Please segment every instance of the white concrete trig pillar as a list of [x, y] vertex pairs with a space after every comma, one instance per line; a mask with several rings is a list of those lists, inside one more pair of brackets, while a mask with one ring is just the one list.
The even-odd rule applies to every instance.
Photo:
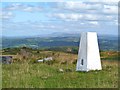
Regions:
[[79, 44], [78, 58], [77, 62], [76, 71], [84, 71], [97, 70], [101, 70], [101, 68], [102, 70], [100, 57], [99, 50], [97, 37], [97, 33], [95, 32], [83, 32], [82, 34], [81, 32], [80, 46]]

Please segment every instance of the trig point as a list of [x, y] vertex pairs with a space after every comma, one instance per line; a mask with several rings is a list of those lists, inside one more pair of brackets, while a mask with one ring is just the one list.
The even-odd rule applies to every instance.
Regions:
[[81, 38], [79, 47], [78, 56], [77, 64], [76, 71], [85, 71], [96, 70], [100, 70], [102, 69], [101, 64], [99, 50], [97, 37], [97, 33], [95, 32], [85, 32], [81, 33]]

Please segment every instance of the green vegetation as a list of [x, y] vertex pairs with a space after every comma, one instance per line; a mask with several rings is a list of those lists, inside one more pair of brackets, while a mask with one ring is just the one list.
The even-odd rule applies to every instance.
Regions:
[[[29, 64], [27, 63], [19, 64], [3, 65], [2, 76], [3, 74], [2, 84], [3, 88], [29, 88], [27, 87], [32, 88], [102, 88], [114, 88], [118, 87], [118, 71], [117, 62], [113, 62], [105, 61], [103, 63], [103, 70], [101, 71], [80, 72], [76, 72], [75, 70], [76, 66], [75, 64], [69, 64], [68, 67], [64, 64], [61, 65], [57, 64], [50, 65], [42, 63], [40, 64]], [[63, 69], [63, 72], [60, 72], [59, 69]]]
[[119, 60], [120, 59], [120, 55], [119, 57], [120, 52], [114, 51], [104, 51], [100, 52], [101, 59], [104, 60]]
[[[119, 57], [117, 56], [119, 52], [113, 51], [103, 51], [101, 52], [102, 66], [103, 70], [99, 71], [81, 72], [77, 72], [75, 71], [76, 67], [77, 54], [75, 54], [73, 53], [71, 47], [65, 49], [68, 51], [56, 51], [50, 50], [52, 51], [47, 51], [43, 49], [42, 50], [34, 49], [23, 47], [24, 48], [20, 48], [14, 49], [13, 47], [11, 51], [11, 49], [6, 50], [8, 49], [1, 50], [3, 51], [1, 52], [9, 56], [12, 51], [12, 55], [14, 55], [12, 64], [3, 64], [2, 67], [2, 87], [5, 88], [114, 88], [118, 87], [118, 59], [112, 57]], [[38, 63], [37, 64], [36, 60], [47, 57], [51, 57], [49, 56], [53, 57], [53, 61], [49, 61]]]

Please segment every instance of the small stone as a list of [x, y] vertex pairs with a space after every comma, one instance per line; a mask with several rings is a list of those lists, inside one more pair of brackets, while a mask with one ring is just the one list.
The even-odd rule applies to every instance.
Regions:
[[64, 70], [63, 69], [59, 69], [60, 72], [64, 72]]
[[40, 78], [44, 79], [47, 79], [49, 77], [44, 76]]

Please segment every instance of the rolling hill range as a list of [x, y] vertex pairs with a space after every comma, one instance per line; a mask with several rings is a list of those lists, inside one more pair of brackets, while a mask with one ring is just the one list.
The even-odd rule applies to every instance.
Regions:
[[[34, 37], [10, 37], [12, 38], [8, 37], [3, 37], [2, 40], [2, 48], [10, 48], [19, 47], [26, 46], [32, 48], [47, 48], [56, 47], [69, 46], [73, 46], [77, 47], [79, 46], [80, 36], [75, 34], [72, 35], [70, 34], [63, 35], [65, 34], [61, 35], [57, 35], [53, 37], [52, 36], [46, 37], [42, 37], [38, 36]], [[99, 37], [98, 35], [98, 40], [100, 48], [100, 50], [109, 50], [118, 51], [118, 38], [117, 36], [100, 35]]]

